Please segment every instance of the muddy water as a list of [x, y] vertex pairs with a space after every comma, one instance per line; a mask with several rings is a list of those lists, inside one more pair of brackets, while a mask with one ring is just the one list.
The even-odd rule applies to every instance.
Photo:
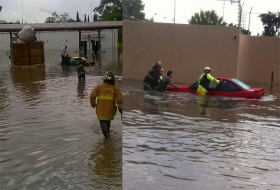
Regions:
[[[60, 50], [45, 50], [46, 69], [35, 68], [31, 69], [11, 69], [9, 60], [4, 51], [0, 52], [0, 189], [98, 189], [121, 189], [122, 183], [122, 124], [118, 112], [112, 124], [112, 135], [110, 139], [104, 140], [95, 113], [95, 109], [92, 109], [89, 103], [89, 96], [91, 91], [96, 84], [102, 81], [101, 75], [108, 70], [112, 70], [118, 79], [117, 84], [121, 86], [122, 63], [120, 59], [121, 51], [114, 57], [110, 49], [96, 59], [98, 64], [96, 67], [86, 67], [86, 82], [78, 82], [75, 66], [60, 66]], [[74, 57], [75, 52], [68, 51]]]
[[133, 190], [156, 189], [166, 190], [181, 189], [199, 189], [280, 189], [280, 119], [279, 86], [274, 85], [272, 89], [270, 85], [258, 84], [248, 84], [255, 87], [263, 86], [267, 94], [262, 100], [248, 100], [240, 98], [211, 97], [201, 98], [193, 94], [170, 92], [163, 93], [151, 92], [144, 92], [141, 85], [142, 81], [124, 80], [124, 110], [123, 135], [123, 189]]

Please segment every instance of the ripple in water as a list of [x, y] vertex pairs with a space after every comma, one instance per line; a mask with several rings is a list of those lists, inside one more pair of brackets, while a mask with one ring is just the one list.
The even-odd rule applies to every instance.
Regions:
[[75, 67], [58, 65], [60, 58], [55, 56], [59, 50], [55, 52], [46, 50], [46, 69], [27, 69], [11, 70], [9, 61], [6, 57], [5, 52], [0, 52], [0, 175], [0, 189], [99, 189], [121, 189], [122, 179], [122, 172], [121, 168], [122, 160], [122, 139], [121, 134], [122, 128], [121, 118], [118, 113], [112, 123], [112, 138], [104, 140], [95, 112], [91, 107], [89, 101], [90, 92], [96, 84], [102, 81], [102, 74], [111, 69], [119, 79], [117, 85], [122, 86], [121, 73], [121, 63], [118, 59], [113, 63], [107, 60], [112, 60], [109, 54], [103, 54], [101, 72], [98, 67], [86, 68], [87, 80], [78, 82]]
[[223, 189], [280, 189], [279, 179], [280, 175], [280, 138], [279, 99], [277, 95], [272, 94], [261, 100], [248, 100], [239, 98], [211, 97], [203, 99], [192, 94], [167, 92], [163, 94], [155, 92], [142, 92], [140, 81], [125, 81], [124, 98], [125, 102], [124, 106], [123, 139], [123, 189]]

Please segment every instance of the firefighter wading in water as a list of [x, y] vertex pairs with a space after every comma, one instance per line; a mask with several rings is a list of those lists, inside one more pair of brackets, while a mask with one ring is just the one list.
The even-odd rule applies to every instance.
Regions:
[[[103, 83], [101, 83], [96, 86], [95, 86], [90, 95], [90, 102], [92, 107], [97, 109], [96, 110], [97, 118], [100, 122], [101, 129], [105, 138], [109, 137], [110, 133], [110, 128], [111, 120], [113, 120], [118, 108], [118, 110], [122, 115], [122, 93], [120, 89], [116, 86], [115, 85], [115, 78], [112, 72], [106, 72], [103, 78]], [[97, 99], [97, 105], [96, 102], [96, 97]]]
[[208, 89], [210, 82], [211, 81], [217, 84], [221, 83], [222, 82], [224, 81], [222, 80], [218, 80], [213, 77], [212, 77], [210, 73], [212, 69], [210, 67], [206, 67], [204, 68], [204, 72], [199, 78], [197, 92], [197, 94], [202, 96], [206, 95], [206, 94], [208, 91]]
[[154, 63], [152, 70], [151, 69], [145, 77], [143, 83], [143, 89], [146, 90], [157, 90], [158, 84], [159, 86], [160, 78], [160, 73], [161, 67], [162, 69], [161, 63], [162, 62], [158, 61]]

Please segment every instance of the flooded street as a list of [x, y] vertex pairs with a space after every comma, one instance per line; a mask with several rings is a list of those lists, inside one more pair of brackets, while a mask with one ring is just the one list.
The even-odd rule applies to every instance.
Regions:
[[194, 94], [170, 92], [160, 93], [142, 91], [142, 81], [130, 80], [125, 80], [123, 84], [124, 88], [123, 153], [123, 189], [132, 190], [148, 190], [159, 189], [163, 190], [210, 189], [280, 189], [280, 113], [279, 86], [274, 85], [272, 89], [270, 85], [256, 84], [248, 84], [253, 87], [264, 87], [266, 95], [262, 100], [250, 100], [246, 99], [209, 96], [205, 98], [199, 97]]
[[[121, 52], [108, 50], [99, 57], [95, 58], [91, 57], [90, 61], [96, 59], [98, 65], [94, 67], [86, 67], [86, 81], [79, 82], [75, 66], [60, 66], [60, 50], [45, 50], [45, 58], [46, 68], [12, 69], [10, 61], [6, 55], [6, 51], [0, 51], [0, 189], [81, 189], [122, 189], [122, 126], [121, 117], [118, 112], [112, 124], [111, 139], [104, 139], [94, 109], [90, 107], [89, 96], [95, 85], [102, 81], [103, 74], [109, 70], [113, 71], [117, 79], [116, 84], [122, 87], [122, 67]], [[78, 54], [68, 49], [69, 55], [74, 56]]]

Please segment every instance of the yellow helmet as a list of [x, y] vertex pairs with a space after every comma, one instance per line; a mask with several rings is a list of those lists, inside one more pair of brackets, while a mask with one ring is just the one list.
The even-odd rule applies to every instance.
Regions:
[[109, 71], [105, 73], [103, 79], [103, 80], [108, 81], [114, 81], [115, 79], [115, 78], [112, 72]]

